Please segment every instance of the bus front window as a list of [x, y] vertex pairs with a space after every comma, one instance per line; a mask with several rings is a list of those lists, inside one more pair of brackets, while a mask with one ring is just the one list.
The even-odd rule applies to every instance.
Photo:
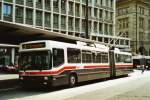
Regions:
[[50, 64], [51, 61], [50, 56], [50, 52], [46, 51], [40, 51], [36, 52], [24, 52], [20, 54], [19, 64], [20, 68], [20, 70], [43, 70], [50, 69], [51, 63]]

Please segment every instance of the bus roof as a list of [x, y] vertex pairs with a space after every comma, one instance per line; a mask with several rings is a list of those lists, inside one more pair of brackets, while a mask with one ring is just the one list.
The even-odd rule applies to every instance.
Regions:
[[[49, 50], [51, 46], [51, 48], [75, 48], [85, 50], [92, 50], [97, 51], [108, 52], [109, 48], [108, 47], [104, 47], [100, 48], [100, 47], [89, 46], [74, 44], [61, 42], [50, 40], [37, 40], [39, 41], [35, 41], [25, 42], [20, 44], [21, 46], [20, 47], [20, 51], [30, 51], [34, 50], [32, 51], [39, 50]], [[27, 49], [21, 48], [24, 46], [22, 45], [30, 44], [34, 44], [35, 43], [45, 43], [45, 47], [37, 48], [33, 48]]]

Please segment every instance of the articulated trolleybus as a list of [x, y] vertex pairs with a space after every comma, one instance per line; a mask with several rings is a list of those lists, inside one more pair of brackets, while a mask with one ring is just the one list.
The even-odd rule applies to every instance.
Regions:
[[46, 85], [55, 86], [68, 84], [71, 87], [75, 86], [78, 82], [87, 81], [96, 79], [114, 77], [124, 75], [128, 75], [133, 70], [133, 66], [132, 62], [131, 53], [118, 51], [120, 50], [119, 49], [111, 50], [110, 51], [108, 47], [101, 45], [95, 44], [95, 46], [90, 46], [78, 44], [73, 44], [54, 41], [48, 40], [43, 40], [38, 41], [34, 41], [22, 43], [20, 47], [20, 52], [19, 67], [20, 71], [19, 72], [19, 79], [22, 84], [22, 86], [39, 85]]

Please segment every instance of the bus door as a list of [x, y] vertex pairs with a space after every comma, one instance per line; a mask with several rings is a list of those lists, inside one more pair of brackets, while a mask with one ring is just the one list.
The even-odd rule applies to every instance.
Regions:
[[109, 58], [110, 72], [110, 77], [112, 78], [116, 76], [115, 62], [115, 59], [114, 54], [115, 56], [114, 50], [109, 50]]

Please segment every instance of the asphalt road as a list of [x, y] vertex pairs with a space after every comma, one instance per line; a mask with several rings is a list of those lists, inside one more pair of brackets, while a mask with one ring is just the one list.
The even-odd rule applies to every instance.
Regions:
[[150, 80], [150, 71], [147, 71], [143, 73], [145, 74], [141, 74], [141, 71], [135, 71], [135, 72], [129, 75], [129, 77], [127, 77], [111, 80], [102, 81], [98, 81], [94, 83], [90, 84], [81, 84], [80, 86], [73, 88], [60, 87], [54, 88], [50, 88], [45, 90], [43, 89], [27, 90], [17, 89], [9, 91], [1, 92], [0, 95], [0, 100], [42, 100], [150, 100], [150, 84], [149, 86]]

